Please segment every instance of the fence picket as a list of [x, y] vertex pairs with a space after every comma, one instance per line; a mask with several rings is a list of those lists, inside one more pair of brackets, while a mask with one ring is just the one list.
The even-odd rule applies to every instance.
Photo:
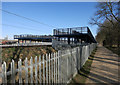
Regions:
[[[59, 66], [60, 66], [59, 79], [60, 79], [59, 82], [62, 83], [62, 68], [61, 70], [62, 67], [61, 62], [60, 63], [59, 61]], [[62, 54], [61, 50], [59, 54], [61, 56]], [[60, 56], [59, 59], [60, 62], [61, 60], [61, 58]]]
[[68, 64], [69, 66], [68, 61], [69, 63], [68, 59], [68, 55], [67, 57], [67, 79], [68, 81], [68, 77], [69, 69], [68, 68], [69, 68]]
[[26, 57], [25, 62], [25, 84], [28, 84], [28, 59]]
[[50, 52], [49, 54], [49, 83], [51, 83], [50, 80], [51, 75], [50, 74], [50, 65], [51, 67], [50, 62]]
[[53, 85], [53, 52], [51, 55], [51, 60], [52, 58], [51, 63], [51, 82]]
[[22, 67], [21, 69], [22, 62], [20, 58], [18, 62], [18, 66], [19, 72], [18, 70], [19, 74], [19, 84], [22, 84]]
[[14, 60], [12, 60], [11, 65], [11, 81], [12, 79], [11, 83], [15, 84], [15, 69]]
[[33, 58], [31, 56], [30, 63], [30, 83], [33, 84]]
[[41, 56], [39, 56], [39, 83], [41, 83]]
[[4, 66], [5, 76], [5, 84], [7, 84], [7, 75], [6, 66], [6, 62], [4, 62]]
[[55, 56], [56, 61], [55, 59], [56, 63], [56, 66], [55, 64], [56, 70], [56, 75], [55, 73], [56, 77], [56, 80], [55, 80], [57, 84], [57, 55], [58, 53], [56, 51], [56, 58]]
[[38, 81], [37, 76], [37, 66], [38, 68], [37, 61], [37, 55], [35, 58], [35, 84], [37, 85]]
[[48, 83], [48, 55], [46, 53], [46, 83]]
[[5, 83], [4, 78], [5, 80], [4, 75], [4, 62], [2, 65], [2, 83], [4, 84]]
[[55, 52], [54, 54], [54, 84], [55, 82]]
[[6, 63], [5, 61], [2, 65], [2, 69], [3, 79], [2, 77], [3, 84], [7, 85], [7, 80], [6, 67]]
[[43, 84], [45, 84], [45, 71], [44, 60], [44, 55], [42, 56], [43, 58]]
[[59, 61], [60, 51], [58, 51], [58, 83], [60, 83], [59, 78], [60, 80], [59, 69], [60, 71]]

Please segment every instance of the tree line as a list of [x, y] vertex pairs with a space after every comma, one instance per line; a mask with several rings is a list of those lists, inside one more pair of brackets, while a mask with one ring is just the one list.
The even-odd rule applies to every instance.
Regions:
[[120, 2], [98, 2], [98, 4], [96, 6], [97, 11], [95, 13], [94, 17], [91, 18], [90, 24], [95, 25], [99, 26], [98, 27], [96, 38], [96, 39], [98, 43], [103, 45], [105, 46], [114, 47], [112, 46], [119, 48], [120, 48]]

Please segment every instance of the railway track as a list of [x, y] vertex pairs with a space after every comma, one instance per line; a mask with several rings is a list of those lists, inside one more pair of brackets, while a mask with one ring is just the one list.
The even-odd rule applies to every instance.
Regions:
[[27, 47], [28, 46], [39, 46], [40, 45], [51, 46], [53, 44], [50, 42], [42, 42], [38, 43], [22, 43], [12, 44], [0, 45], [0, 47], [20, 47], [23, 46], [21, 47], [25, 46]]

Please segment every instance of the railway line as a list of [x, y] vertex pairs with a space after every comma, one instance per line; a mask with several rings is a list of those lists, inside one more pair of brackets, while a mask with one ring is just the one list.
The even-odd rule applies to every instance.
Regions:
[[18, 47], [27, 46], [25, 47], [30, 46], [38, 46], [42, 45], [47, 46], [51, 46], [52, 44], [52, 42], [40, 42], [38, 43], [20, 43], [12, 44], [0, 45], [0, 47]]

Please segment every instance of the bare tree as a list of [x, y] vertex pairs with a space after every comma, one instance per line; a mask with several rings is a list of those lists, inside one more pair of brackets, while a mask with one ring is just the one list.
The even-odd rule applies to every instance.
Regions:
[[120, 3], [119, 1], [119, 3], [117, 2], [98, 2], [97, 7], [96, 5], [97, 11], [95, 13], [94, 17], [91, 18], [90, 24], [93, 25], [98, 25], [99, 29], [98, 28], [98, 33], [96, 37], [97, 41], [100, 42], [106, 42], [109, 46], [113, 46], [111, 45], [116, 44], [119, 48], [120, 44], [120, 17], [117, 15], [120, 15], [119, 13], [120, 9], [119, 7]]
[[107, 20], [113, 25], [114, 25], [113, 19], [114, 20], [118, 22], [120, 22], [120, 20], [118, 18], [118, 10], [120, 10], [118, 7], [118, 2], [98, 2], [97, 7], [96, 5], [97, 10], [94, 17], [92, 18], [91, 19], [90, 24], [94, 25], [98, 25], [99, 27], [103, 27], [109, 28], [103, 25], [103, 23], [106, 19]]

